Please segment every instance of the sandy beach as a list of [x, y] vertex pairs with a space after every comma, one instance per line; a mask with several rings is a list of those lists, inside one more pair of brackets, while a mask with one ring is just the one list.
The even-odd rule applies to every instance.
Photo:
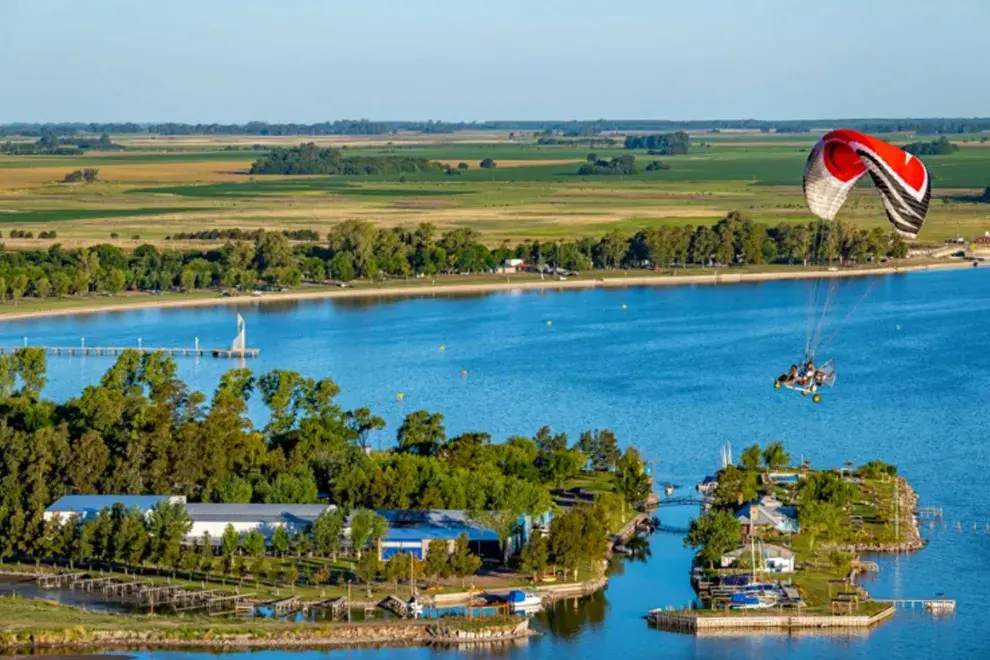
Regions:
[[501, 276], [493, 275], [493, 281], [457, 284], [455, 278], [442, 282], [379, 287], [363, 286], [352, 288], [324, 289], [317, 291], [296, 291], [281, 293], [266, 293], [260, 296], [244, 295], [229, 297], [192, 298], [187, 300], [162, 300], [149, 296], [140, 302], [118, 304], [86, 305], [84, 300], [79, 306], [60, 309], [6, 313], [0, 308], [0, 322], [25, 319], [125, 311], [155, 308], [160, 309], [231, 305], [246, 305], [334, 298], [415, 297], [458, 294], [479, 294], [510, 291], [556, 291], [574, 289], [651, 286], [719, 285], [768, 281], [858, 277], [888, 275], [931, 270], [973, 268], [973, 263], [966, 261], [944, 261], [932, 263], [887, 267], [833, 270], [801, 270], [755, 273], [735, 272], [726, 269], [709, 271], [705, 274], [677, 275], [617, 275], [611, 272], [608, 277], [581, 277], [562, 280], [549, 279], [545, 280], [501, 281]]

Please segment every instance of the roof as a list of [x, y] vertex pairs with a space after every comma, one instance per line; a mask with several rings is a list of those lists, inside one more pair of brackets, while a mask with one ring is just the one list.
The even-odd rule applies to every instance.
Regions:
[[235, 504], [213, 503], [190, 503], [185, 505], [192, 522], [222, 522], [310, 524], [328, 509], [333, 510], [333, 507], [322, 504]]
[[[761, 549], [756, 553], [769, 558], [793, 559], [795, 555], [793, 551], [788, 548], [781, 546], [769, 544], [764, 544]], [[722, 555], [724, 557], [739, 558], [742, 554], [751, 552], [749, 546], [741, 546], [733, 550], [727, 552]]]
[[[754, 500], [743, 505], [737, 509], [735, 516], [742, 524], [748, 524], [777, 526], [790, 520], [795, 520], [797, 516], [796, 508], [784, 506], [774, 498], [765, 497], [760, 500]], [[757, 510], [756, 520], [750, 521], [751, 508], [755, 506]]]
[[384, 541], [415, 541], [427, 539], [455, 539], [466, 532], [470, 541], [499, 541], [496, 533], [470, 520], [468, 514], [462, 510], [449, 510], [435, 509], [433, 510], [380, 510], [376, 512], [387, 520], [389, 527]]
[[129, 509], [136, 508], [142, 511], [148, 511], [155, 507], [159, 502], [172, 500], [172, 496], [152, 495], [70, 495], [62, 497], [47, 508], [45, 512], [58, 513], [77, 513], [85, 516], [94, 515], [105, 509], [109, 508], [118, 503]]

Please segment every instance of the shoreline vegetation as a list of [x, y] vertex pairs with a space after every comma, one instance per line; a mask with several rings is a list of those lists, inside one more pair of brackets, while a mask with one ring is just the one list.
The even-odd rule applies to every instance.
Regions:
[[[484, 294], [511, 291], [544, 291], [657, 286], [714, 285], [790, 280], [842, 278], [889, 275], [931, 270], [973, 268], [971, 261], [932, 259], [921, 262], [913, 260], [907, 264], [867, 266], [829, 270], [818, 267], [784, 266], [772, 270], [762, 269], [755, 270], [716, 268], [707, 269], [697, 268], [685, 269], [684, 275], [671, 270], [655, 273], [639, 271], [592, 271], [586, 275], [541, 279], [532, 275], [513, 275], [442, 276], [382, 284], [358, 282], [345, 288], [316, 286], [285, 292], [265, 292], [260, 295], [223, 296], [219, 293], [202, 291], [189, 294], [163, 294], [137, 293], [120, 295], [126, 302], [108, 303], [106, 298], [97, 296], [39, 300], [24, 298], [19, 305], [0, 305], [0, 322], [82, 314], [93, 314], [148, 309], [176, 309], [212, 306], [244, 305], [331, 299], [346, 299]], [[26, 309], [33, 303], [39, 304], [44, 309]]]

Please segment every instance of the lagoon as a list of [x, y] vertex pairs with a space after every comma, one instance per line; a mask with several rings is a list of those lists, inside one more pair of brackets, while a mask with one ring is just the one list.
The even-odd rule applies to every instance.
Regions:
[[[537, 623], [544, 637], [503, 652], [510, 656], [597, 658], [605, 656], [736, 657], [983, 657], [982, 588], [969, 579], [990, 559], [990, 512], [981, 468], [990, 458], [990, 448], [982, 423], [986, 376], [990, 371], [990, 272], [979, 270], [923, 272], [840, 282], [830, 328], [849, 318], [827, 349], [838, 366], [838, 382], [817, 405], [793, 392], [773, 390], [771, 379], [802, 356], [811, 282], [784, 281], [753, 284], [508, 293], [387, 300], [341, 300], [248, 304], [236, 308], [247, 320], [249, 345], [261, 348], [261, 357], [244, 363], [258, 372], [280, 367], [338, 381], [344, 407], [370, 406], [390, 426], [372, 440], [387, 447], [404, 415], [423, 408], [446, 415], [448, 432], [489, 431], [499, 441], [513, 434], [531, 434], [546, 423], [575, 437], [587, 428], [609, 428], [651, 459], [657, 481], [687, 489], [718, 466], [719, 447], [731, 441], [736, 454], [747, 444], [782, 439], [796, 460], [808, 457], [817, 468], [879, 458], [896, 464], [926, 504], [942, 506], [947, 525], [924, 530], [931, 545], [915, 555], [879, 558], [881, 573], [865, 586], [877, 597], [929, 597], [940, 591], [958, 600], [958, 613], [945, 617], [904, 613], [864, 637], [765, 636], [701, 639], [649, 629], [642, 617], [648, 608], [685, 604], [693, 597], [686, 577], [691, 555], [674, 535], [655, 535], [649, 562], [624, 564], [605, 592], [581, 604], [561, 604]], [[148, 345], [223, 345], [234, 336], [235, 307], [129, 311], [0, 323], [0, 344], [77, 344], [84, 335], [87, 344]], [[112, 357], [50, 357], [47, 395], [64, 399], [100, 377]], [[178, 357], [181, 377], [208, 395], [231, 361]], [[451, 651], [392, 649], [292, 655], [398, 659], [452, 655]], [[191, 654], [154, 652], [141, 657], [176, 658]], [[251, 658], [288, 656], [277, 652], [253, 652]], [[255, 402], [251, 415], [263, 422], [264, 410]]]

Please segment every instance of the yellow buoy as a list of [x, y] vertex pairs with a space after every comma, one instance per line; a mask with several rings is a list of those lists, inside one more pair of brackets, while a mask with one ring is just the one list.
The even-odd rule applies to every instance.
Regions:
[[404, 393], [400, 392], [396, 395], [397, 400], [399, 400], [400, 401], [404, 399]]
[[441, 344], [439, 347], [439, 351], [445, 351], [446, 346]]
[[548, 320], [545, 322], [547, 326], [552, 326], [552, 321]]
[[467, 370], [461, 370], [461, 372], [460, 372], [462, 376], [465, 376], [469, 373], [468, 372]]
[[627, 308], [627, 304], [622, 304], [621, 308], [624, 310], [628, 309]]

